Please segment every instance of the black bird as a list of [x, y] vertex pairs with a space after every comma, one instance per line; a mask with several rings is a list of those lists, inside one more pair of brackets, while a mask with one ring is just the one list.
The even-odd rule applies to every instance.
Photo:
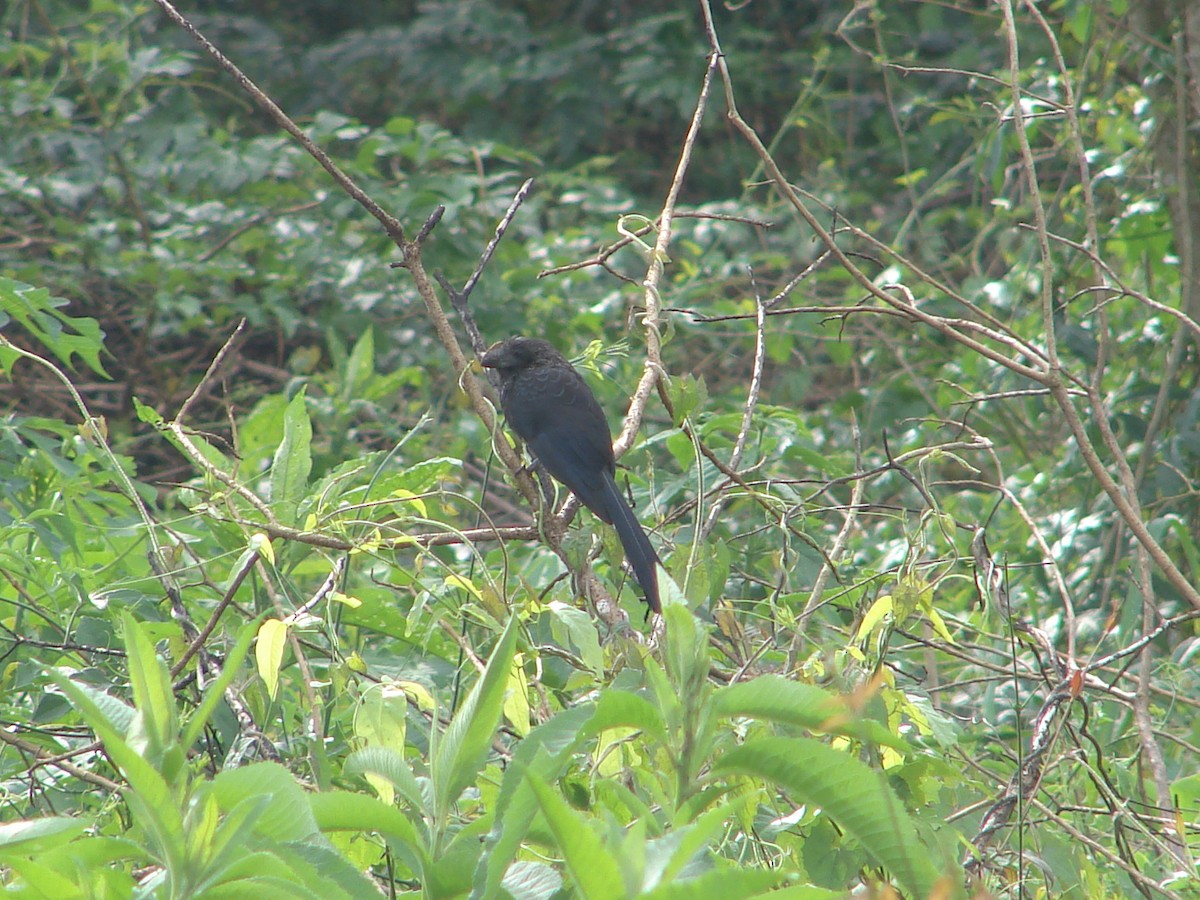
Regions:
[[645, 593], [647, 604], [656, 613], [661, 612], [656, 569], [660, 562], [644, 530], [615, 482], [615, 461], [607, 419], [590, 388], [565, 357], [544, 340], [525, 337], [513, 337], [493, 345], [482, 357], [482, 365], [498, 371], [501, 403], [508, 425], [526, 443], [531, 453], [550, 475], [570, 489], [582, 503], [603, 521], [614, 526], [636, 578]]

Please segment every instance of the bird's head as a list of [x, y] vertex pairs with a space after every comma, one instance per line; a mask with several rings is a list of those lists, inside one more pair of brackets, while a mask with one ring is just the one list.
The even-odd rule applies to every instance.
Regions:
[[506, 373], [515, 372], [535, 365], [558, 364], [564, 359], [552, 345], [541, 339], [519, 336], [515, 336], [496, 343], [486, 351], [481, 360], [482, 366], [498, 370], [502, 377]]

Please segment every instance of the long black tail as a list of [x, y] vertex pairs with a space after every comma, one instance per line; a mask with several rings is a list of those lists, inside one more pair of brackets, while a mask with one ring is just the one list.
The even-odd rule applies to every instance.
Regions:
[[609, 518], [616, 530], [634, 574], [645, 594], [646, 602], [655, 613], [661, 613], [661, 604], [658, 587], [657, 568], [661, 563], [638, 519], [626, 501], [612, 476], [604, 472], [604, 499]]

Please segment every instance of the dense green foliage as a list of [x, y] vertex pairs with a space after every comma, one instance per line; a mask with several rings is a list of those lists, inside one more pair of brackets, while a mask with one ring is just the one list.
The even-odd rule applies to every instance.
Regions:
[[[718, 58], [698, 3], [201, 3], [193, 23], [270, 95], [411, 240], [438, 205], [446, 211], [424, 242], [402, 247], [157, 4], [14, 0], [0, 17], [0, 686], [0, 884], [26, 897], [584, 897], [828, 897], [857, 889], [913, 896], [1200, 897], [1200, 630], [1200, 393], [1200, 16], [1179, 2], [752, 2], [713, 9]], [[576, 358], [614, 422], [646, 376], [658, 379], [632, 408], [639, 431], [620, 472], [673, 580], [664, 617], [647, 621], [613, 535], [587, 513], [533, 527], [536, 490], [513, 461], [440, 319], [444, 312], [465, 347], [467, 323], [423, 273], [462, 286], [525, 178], [536, 179], [466, 306], [486, 340], [534, 333]], [[677, 203], [665, 204], [710, 60], [712, 81]], [[654, 250], [665, 212], [672, 241]]]

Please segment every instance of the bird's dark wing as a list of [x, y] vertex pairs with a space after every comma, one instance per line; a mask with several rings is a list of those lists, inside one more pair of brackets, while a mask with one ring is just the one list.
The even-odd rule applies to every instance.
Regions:
[[505, 414], [512, 429], [526, 441], [530, 451], [549, 474], [575, 493], [583, 504], [605, 521], [611, 523], [608, 500], [604, 495], [605, 475], [611, 480], [614, 465], [610, 434], [605, 417], [590, 389], [578, 374], [568, 366], [532, 366], [518, 373], [506, 394]]

